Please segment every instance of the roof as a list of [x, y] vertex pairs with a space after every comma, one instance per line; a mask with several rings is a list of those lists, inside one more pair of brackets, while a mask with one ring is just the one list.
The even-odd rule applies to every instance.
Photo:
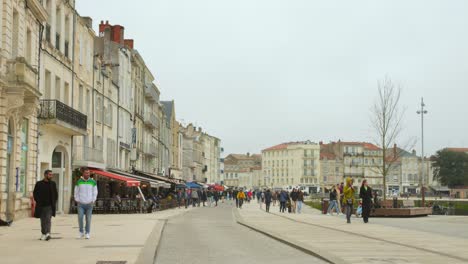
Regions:
[[365, 149], [370, 150], [380, 150], [382, 149], [377, 146], [371, 143], [364, 142], [361, 144], [363, 144]]
[[289, 142], [281, 143], [281, 144], [270, 147], [263, 150], [261, 151], [265, 151], [282, 150], [287, 149], [287, 147], [291, 145], [308, 144], [316, 144], [308, 140], [307, 141], [303, 141]]
[[168, 123], [170, 123], [172, 119], [173, 106], [174, 102], [172, 101], [161, 101], [162, 106], [163, 105], [165, 113], [166, 113], [166, 118]]
[[444, 150], [455, 152], [464, 152], [468, 153], [468, 148], [445, 148]]
[[320, 159], [336, 159], [336, 155], [332, 153], [326, 152], [321, 152], [320, 155]]

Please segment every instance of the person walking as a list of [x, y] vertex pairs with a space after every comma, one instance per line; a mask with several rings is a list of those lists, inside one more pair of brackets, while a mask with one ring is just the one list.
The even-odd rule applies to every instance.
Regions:
[[186, 207], [186, 210], [191, 203], [191, 189], [187, 188], [185, 191], [185, 209]]
[[304, 202], [304, 194], [302, 190], [300, 190], [298, 191], [297, 206], [297, 211], [295, 211], [299, 214], [301, 214], [302, 208], [302, 206]]
[[[90, 177], [90, 172], [88, 168], [82, 169], [83, 174], [81, 178], [77, 182], [74, 191], [74, 198], [77, 203], [78, 214], [79, 232], [79, 238], [83, 238], [90, 239], [90, 234], [91, 222], [93, 206], [97, 198], [98, 193], [97, 184], [95, 180]], [[86, 225], [84, 230], [83, 228], [83, 217], [86, 216]]]
[[278, 198], [278, 192], [276, 191], [275, 190], [272, 194], [273, 206], [276, 206]]
[[331, 212], [334, 208], [338, 216], [340, 214], [337, 200], [337, 194], [339, 191], [337, 187], [332, 187], [332, 190], [330, 191], [329, 198], [330, 200], [329, 205], [327, 211], [327, 215], [331, 215]]
[[186, 201], [185, 200], [185, 193], [182, 189], [178, 189], [177, 196], [178, 208], [180, 209], [182, 202]]
[[215, 207], [219, 206], [218, 205], [219, 197], [219, 192], [215, 190], [213, 196], [215, 203]]
[[236, 208], [239, 208], [239, 201], [237, 197], [239, 192], [236, 188], [233, 192], [233, 196], [235, 200]]
[[264, 196], [265, 202], [266, 212], [269, 212], [271, 201], [272, 203], [272, 194], [270, 190], [268, 189], [264, 194], [265, 198]]
[[203, 205], [203, 207], [207, 206], [205, 204], [207, 200], [207, 190], [204, 189], [202, 192], [201, 198]]
[[362, 215], [364, 223], [368, 223], [368, 218], [369, 218], [372, 205], [372, 198], [373, 198], [372, 194], [372, 190], [368, 185], [368, 184], [367, 180], [363, 180], [360, 190], [359, 196], [362, 200]]
[[40, 240], [47, 241], [51, 239], [51, 218], [56, 216], [56, 205], [58, 197], [58, 193], [56, 183], [52, 181], [53, 175], [51, 170], [46, 170], [44, 173], [44, 178], [40, 181], [36, 183], [33, 193], [33, 197], [36, 202], [36, 206], [34, 214], [35, 218], [40, 218], [41, 228], [41, 232], [42, 234]]
[[192, 206], [195, 207], [198, 205], [198, 200], [199, 198], [197, 190], [193, 189], [191, 191]]
[[336, 189], [336, 199], [337, 203], [336, 204], [338, 212], [338, 215], [342, 214], [343, 210], [342, 209], [341, 202], [342, 204], [342, 194], [340, 186], [340, 184], [336, 184], [335, 191]]
[[350, 219], [353, 211], [354, 197], [355, 191], [353, 187], [353, 179], [349, 177], [346, 180], [346, 185], [343, 189], [343, 203], [345, 206], [345, 208], [347, 223], [351, 223]]
[[238, 193], [237, 192], [238, 208], [240, 208], [241, 210], [244, 200], [245, 198], [246, 200], [246, 195], [243, 191], [243, 189], [240, 189]]
[[297, 201], [298, 197], [298, 193], [296, 188], [293, 188], [293, 189], [290, 195], [292, 201], [291, 202], [291, 211], [292, 213], [296, 213]]
[[288, 195], [285, 190], [282, 190], [280, 194], [279, 193], [280, 210], [281, 213], [284, 213], [286, 209], [286, 203], [288, 199]]

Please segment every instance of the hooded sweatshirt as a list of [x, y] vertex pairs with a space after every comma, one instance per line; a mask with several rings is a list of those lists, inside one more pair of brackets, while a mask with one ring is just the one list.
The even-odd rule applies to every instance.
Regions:
[[86, 181], [82, 176], [77, 182], [77, 183], [74, 190], [74, 198], [77, 203], [84, 204], [90, 204], [95, 202], [97, 198], [98, 192], [97, 188], [97, 184], [95, 180], [89, 177]]
[[344, 187], [343, 192], [344, 196], [343, 199], [343, 203], [346, 204], [347, 199], [352, 199], [352, 200], [354, 204], [354, 195], [355, 191], [352, 185], [352, 178], [348, 177], [347, 179], [346, 177], [346, 184]]

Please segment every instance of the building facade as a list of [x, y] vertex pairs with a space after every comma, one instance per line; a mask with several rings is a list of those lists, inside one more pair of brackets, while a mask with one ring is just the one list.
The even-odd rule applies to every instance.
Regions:
[[321, 184], [320, 175], [320, 148], [319, 144], [308, 141], [303, 141], [301, 142], [292, 142], [280, 144], [263, 150], [262, 152], [263, 172], [265, 178], [264, 185], [275, 188], [285, 188], [289, 186], [300, 186], [309, 187], [317, 191]]
[[38, 82], [40, 59], [41, 53], [40, 48], [42, 36], [42, 24], [49, 20], [49, 15], [40, 1], [36, 0], [25, 1], [5, 0], [0, 3], [0, 143], [0, 219], [12, 220], [26, 217], [30, 212], [30, 204], [29, 199], [35, 183], [41, 174], [39, 170], [37, 161], [38, 139], [38, 124], [37, 115], [39, 111], [39, 99], [41, 94]]

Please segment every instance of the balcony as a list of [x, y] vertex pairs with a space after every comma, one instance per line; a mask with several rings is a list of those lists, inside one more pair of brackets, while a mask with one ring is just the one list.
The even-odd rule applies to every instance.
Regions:
[[104, 163], [103, 152], [102, 150], [85, 146], [73, 146], [73, 150], [72, 161], [73, 165], [79, 167], [90, 167], [104, 169], [106, 167]]
[[25, 58], [21, 57], [17, 57], [16, 59], [7, 61], [7, 79], [10, 84], [15, 87], [22, 86], [29, 92], [39, 97], [40, 94], [38, 90], [37, 83], [37, 77], [38, 71], [27, 63]]
[[57, 100], [52, 100], [46, 99], [40, 101], [40, 111], [38, 116], [41, 125], [49, 125], [57, 129], [61, 130], [65, 133], [69, 135], [87, 135], [87, 116], [74, 109], [63, 103]]
[[154, 102], [158, 102], [159, 98], [159, 93], [156, 89], [156, 86], [153, 84], [146, 84], [145, 87], [145, 95], [150, 101]]
[[143, 147], [143, 152], [148, 155], [153, 156], [157, 156], [157, 149], [156, 144], [152, 143], [150, 144], [144, 144]]
[[158, 128], [158, 119], [154, 113], [146, 112], [144, 115], [144, 122], [148, 127], [153, 128], [153, 129]]

